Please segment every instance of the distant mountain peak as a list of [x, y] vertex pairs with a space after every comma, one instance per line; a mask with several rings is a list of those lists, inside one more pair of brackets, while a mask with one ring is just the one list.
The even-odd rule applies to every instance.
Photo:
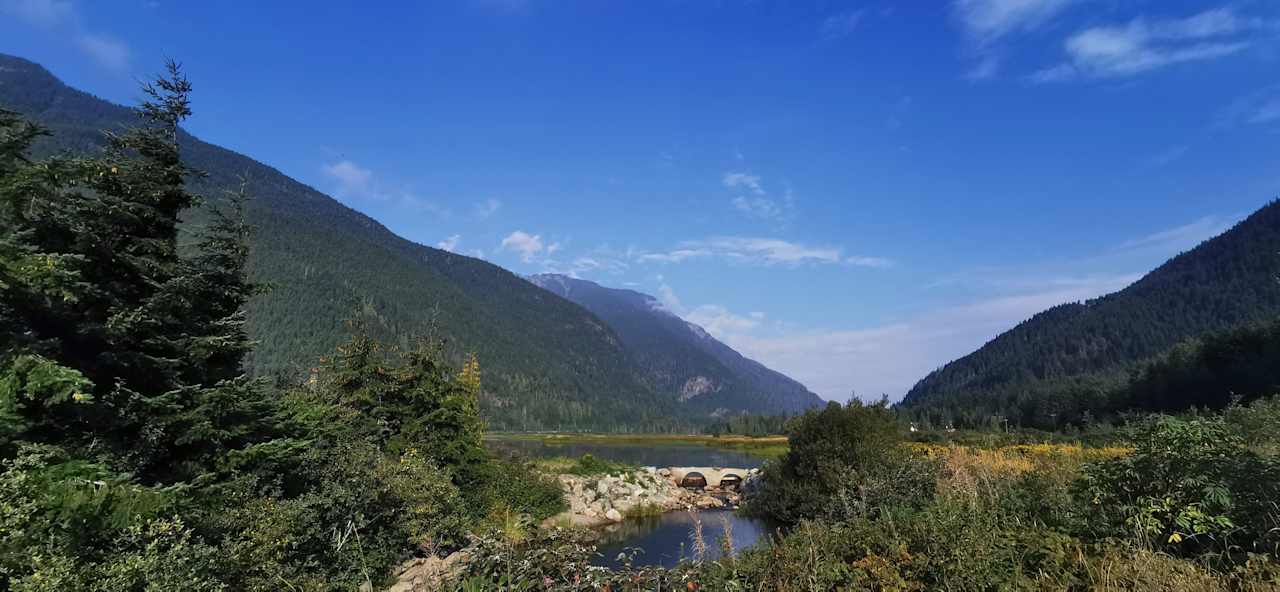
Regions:
[[642, 369], [647, 370], [648, 382], [658, 392], [667, 394], [680, 403], [714, 413], [769, 413], [796, 412], [822, 403], [821, 399], [798, 382], [743, 356], [715, 338], [701, 326], [683, 319], [654, 296], [633, 290], [606, 287], [597, 283], [560, 274], [545, 273], [529, 276], [529, 281], [553, 293], [582, 305], [603, 319], [617, 331], [630, 355]]

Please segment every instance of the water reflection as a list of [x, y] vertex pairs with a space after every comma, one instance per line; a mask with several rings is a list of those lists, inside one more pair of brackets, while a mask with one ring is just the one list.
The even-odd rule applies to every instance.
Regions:
[[637, 566], [658, 565], [669, 568], [682, 561], [696, 557], [694, 538], [697, 520], [701, 522], [702, 537], [706, 547], [703, 559], [712, 560], [722, 557], [722, 542], [730, 531], [733, 554], [767, 540], [772, 529], [765, 521], [744, 517], [728, 509], [696, 512], [670, 512], [658, 516], [630, 518], [621, 523], [603, 528], [595, 564], [615, 568], [620, 566], [619, 553], [640, 551], [634, 555], [632, 563]]
[[757, 468], [763, 464], [764, 459], [742, 451], [721, 449], [705, 445], [681, 443], [663, 444], [612, 443], [592, 442], [559, 442], [536, 439], [493, 439], [486, 442], [489, 447], [499, 452], [516, 453], [533, 457], [565, 457], [578, 458], [587, 453], [600, 458], [642, 466], [668, 467], [673, 466], [705, 466], [712, 467]]

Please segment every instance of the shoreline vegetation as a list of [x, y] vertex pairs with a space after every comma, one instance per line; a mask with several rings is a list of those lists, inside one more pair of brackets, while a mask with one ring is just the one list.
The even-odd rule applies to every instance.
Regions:
[[638, 446], [697, 445], [746, 453], [766, 460], [780, 457], [787, 452], [787, 435], [759, 436], [688, 434], [623, 434], [544, 432], [490, 432], [483, 437], [487, 441], [539, 441], [549, 446], [583, 444], [634, 445]]

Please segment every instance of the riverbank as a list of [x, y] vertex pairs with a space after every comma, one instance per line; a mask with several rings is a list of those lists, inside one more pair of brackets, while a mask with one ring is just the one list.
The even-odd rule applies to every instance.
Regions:
[[486, 445], [495, 450], [511, 452], [532, 457], [562, 456], [577, 457], [589, 453], [601, 458], [644, 466], [670, 466], [681, 465], [758, 467], [765, 461], [782, 456], [788, 450], [787, 438], [783, 436], [754, 437], [738, 436], [717, 436], [693, 434], [614, 434], [505, 432], [485, 435]]

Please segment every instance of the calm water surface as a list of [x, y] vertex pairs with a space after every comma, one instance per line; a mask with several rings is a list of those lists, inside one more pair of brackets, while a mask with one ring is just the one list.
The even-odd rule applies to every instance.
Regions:
[[727, 530], [732, 532], [732, 548], [734, 553], [758, 544], [766, 544], [773, 529], [764, 521], [742, 516], [730, 510], [714, 510], [697, 512], [669, 512], [659, 516], [630, 519], [601, 529], [602, 537], [598, 544], [598, 555], [594, 564], [615, 568], [623, 564], [618, 558], [620, 553], [632, 553], [640, 550], [633, 556], [632, 564], [638, 566], [660, 565], [668, 568], [673, 567], [683, 559], [694, 559], [693, 534], [695, 527], [695, 517], [702, 522], [702, 535], [708, 549], [703, 559], [714, 560], [722, 555], [721, 542]]
[[[722, 552], [720, 541], [730, 531], [734, 552], [760, 543], [767, 544], [772, 527], [763, 521], [741, 516], [729, 509], [697, 512], [670, 512], [657, 516], [633, 518], [601, 529], [596, 565], [615, 567], [622, 565], [617, 556], [624, 552], [633, 555], [632, 565], [673, 567], [683, 559], [693, 559], [693, 537], [695, 518], [701, 521], [703, 538], [707, 546], [705, 559], [712, 560], [720, 557]], [[586, 454], [609, 460], [642, 466], [698, 466], [748, 468], [759, 468], [766, 459], [743, 451], [723, 449], [692, 443], [655, 443], [546, 440], [518, 438], [493, 438], [486, 441], [486, 445], [497, 452], [535, 457], [579, 457]]]
[[601, 458], [635, 465], [660, 467], [685, 466], [756, 468], [763, 464], [764, 459], [746, 452], [716, 448], [711, 446], [685, 443], [658, 444], [642, 443], [576, 442], [553, 441], [538, 439], [514, 439], [498, 438], [485, 441], [489, 447], [501, 452], [514, 452], [533, 457], [568, 457], [575, 458], [588, 454]]

